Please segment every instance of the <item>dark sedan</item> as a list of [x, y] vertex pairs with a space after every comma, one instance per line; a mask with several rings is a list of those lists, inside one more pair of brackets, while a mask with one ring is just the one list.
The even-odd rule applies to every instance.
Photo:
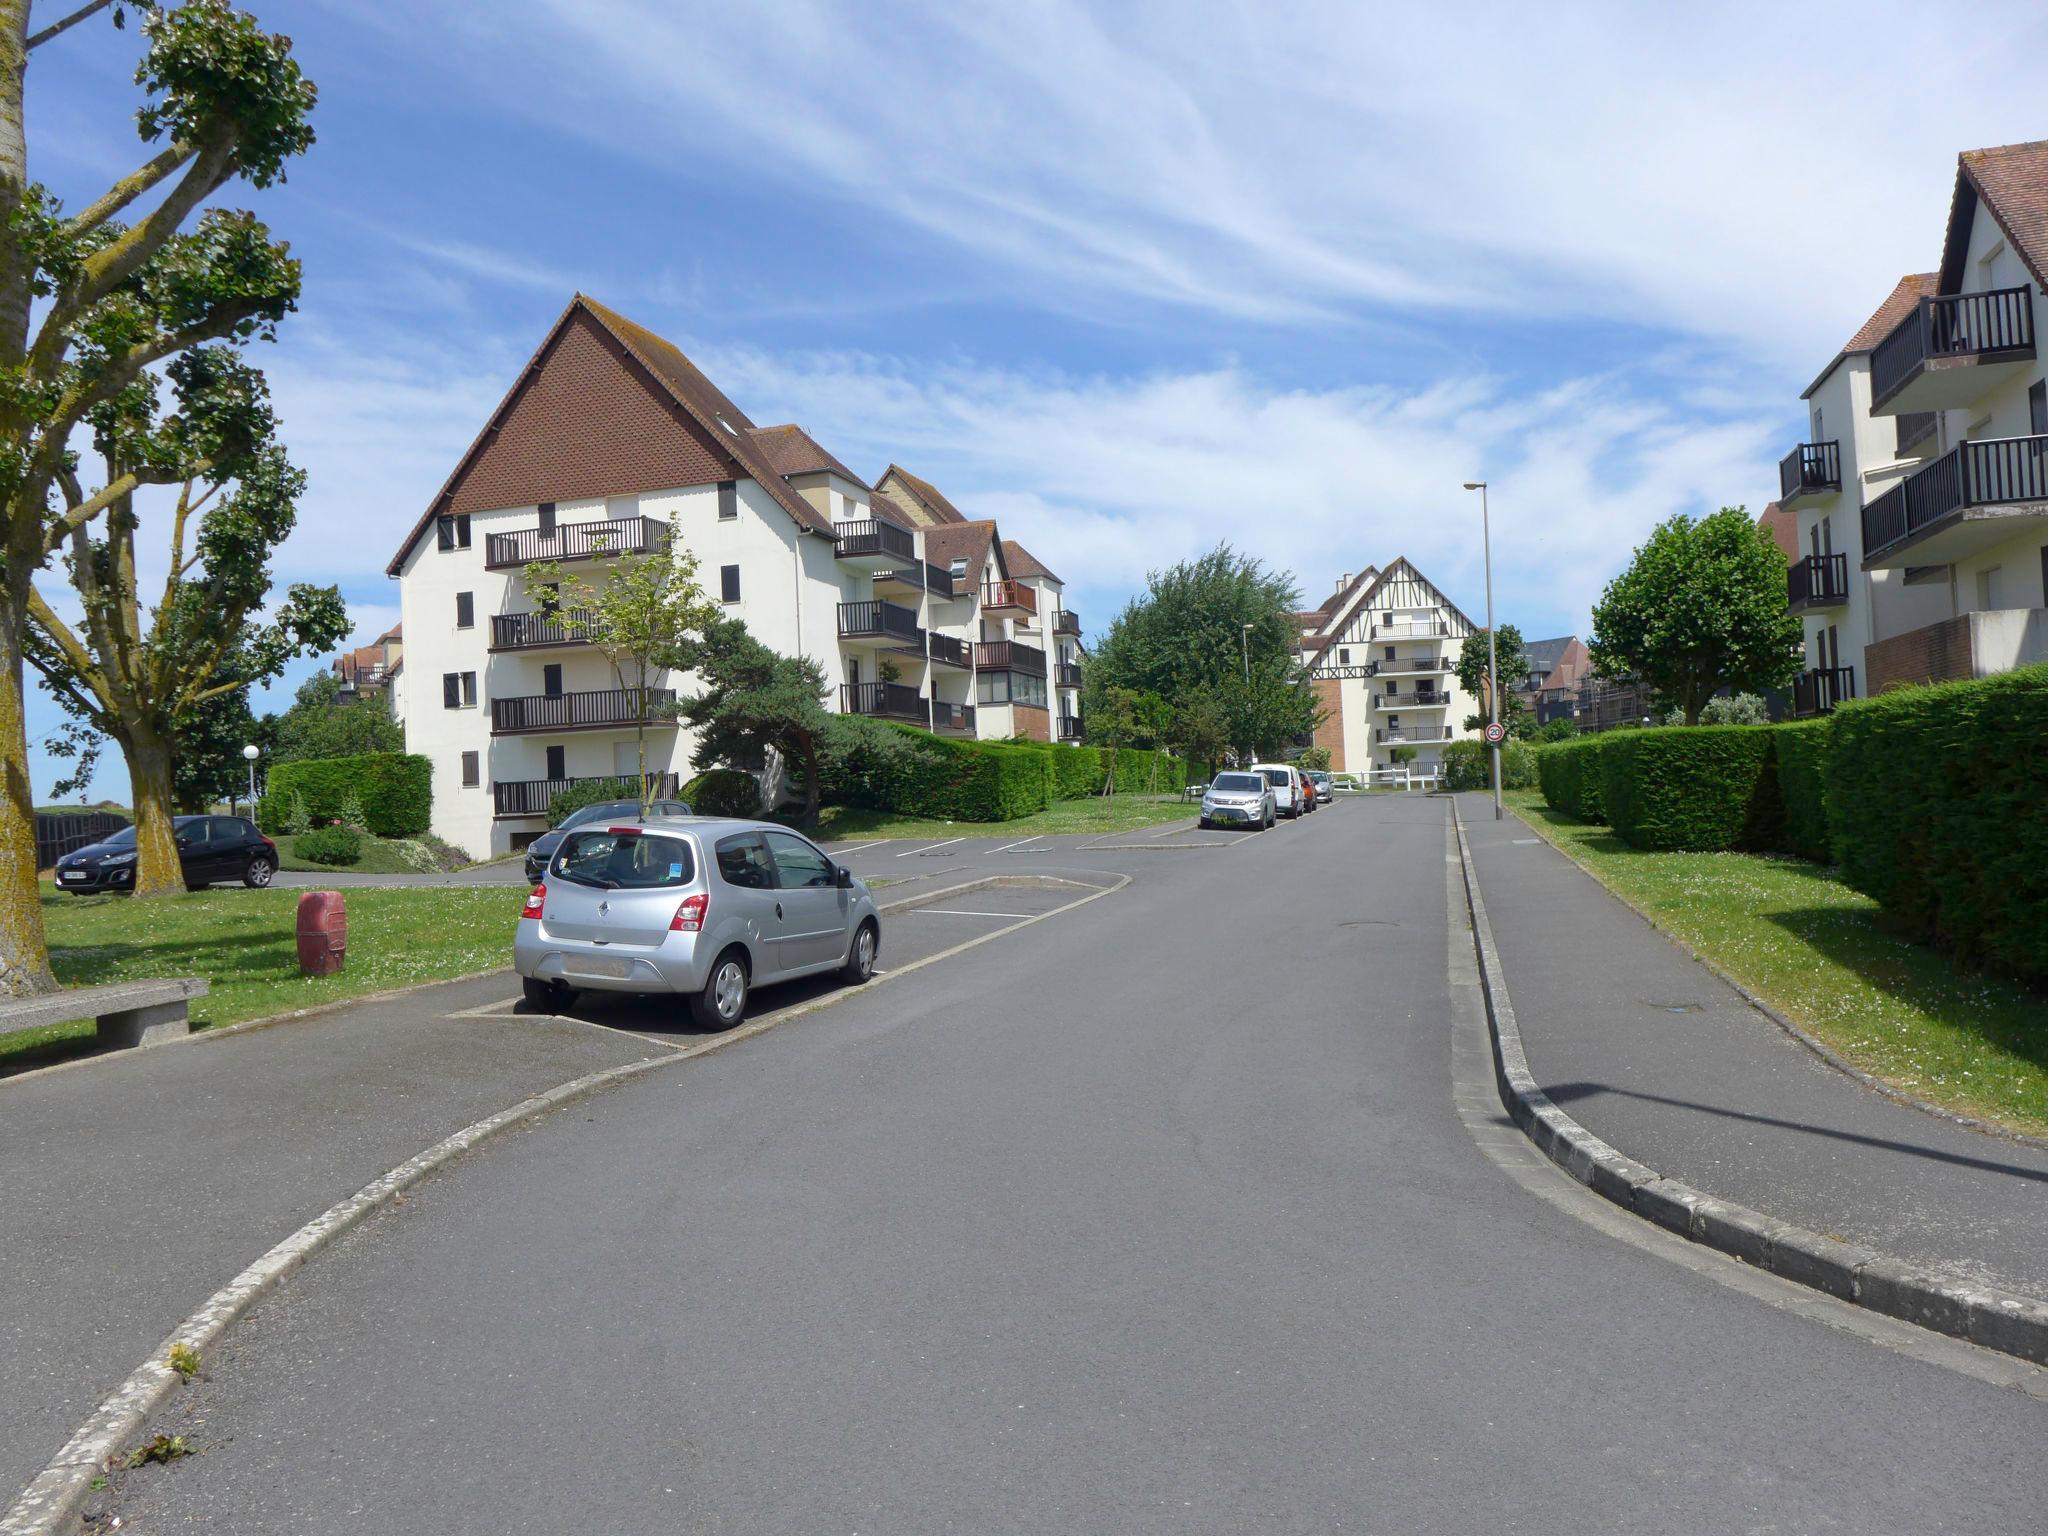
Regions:
[[[548, 863], [566, 831], [592, 823], [637, 821], [641, 815], [640, 802], [628, 799], [594, 803], [572, 812], [561, 825], [538, 835], [526, 848], [524, 865], [527, 881], [538, 883], [542, 879]], [[694, 814], [687, 803], [672, 799], [656, 799], [645, 812], [648, 817], [688, 816]]]
[[[253, 888], [268, 887], [278, 867], [277, 847], [248, 820], [240, 817], [191, 815], [172, 818], [186, 888], [196, 890], [220, 881], [236, 881]], [[135, 828], [128, 827], [99, 842], [58, 858], [54, 871], [59, 888], [76, 895], [133, 889], [138, 854]]]

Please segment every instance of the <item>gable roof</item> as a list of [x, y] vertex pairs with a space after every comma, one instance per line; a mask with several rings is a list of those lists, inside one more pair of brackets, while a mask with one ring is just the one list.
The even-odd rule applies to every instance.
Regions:
[[1022, 545], [1013, 540], [1001, 540], [1005, 566], [1011, 576], [1023, 578], [1041, 578], [1060, 583], [1059, 578], [1026, 550]]
[[1547, 675], [1559, 665], [1568, 649], [1576, 639], [1575, 635], [1523, 643], [1523, 652], [1531, 671]]
[[1894, 289], [1821, 371], [1800, 397], [1809, 398], [1843, 360], [1849, 357], [1869, 353], [1911, 312], [1921, 297], [1932, 294], [1937, 291], [1938, 273], [1907, 274], [1896, 283]]
[[408, 554], [452, 498], [578, 323], [594, 324], [620, 349], [642, 383], [671, 411], [678, 410], [695, 427], [693, 434], [678, 420], [675, 429], [692, 437], [693, 456], [701, 461], [710, 443], [735, 470], [756, 481], [801, 529], [830, 536], [830, 519], [790, 487], [757, 440], [752, 422], [673, 344], [580, 293], [573, 296], [461, 459], [410, 530], [387, 567], [387, 575], [397, 576]]
[[955, 560], [965, 560], [967, 572], [977, 578], [992, 551], [1004, 576], [1010, 574], [1001, 543], [996, 536], [997, 525], [991, 520], [975, 520], [927, 528], [923, 531], [927, 562], [945, 569]]
[[771, 427], [753, 429], [751, 434], [774, 469], [783, 476], [822, 472], [828, 472], [864, 490], [872, 489], [798, 425], [785, 424]]
[[1971, 224], [1978, 200], [1988, 208], [2011, 247], [2020, 255], [2036, 284], [2048, 288], [2048, 142], [2044, 140], [1966, 151], [1958, 156], [1958, 173], [1945, 240], [1940, 277], [1942, 292], [1960, 292]]
[[958, 524], [970, 521], [931, 483], [911, 474], [892, 461], [878, 481], [878, 485], [893, 476], [927, 514], [940, 523]]
[[1440, 605], [1461, 620], [1471, 633], [1483, 633], [1483, 626], [1478, 625], [1468, 616], [1410, 562], [1401, 555], [1381, 573], [1364, 596], [1361, 606], [1369, 605], [1371, 599], [1380, 589], [1398, 576], [1406, 574], [1434, 595]]
[[1305, 621], [1314, 621], [1319, 633], [1307, 640], [1304, 648], [1314, 655], [1319, 655], [1333, 644], [1341, 633], [1349, 614], [1355, 611], [1358, 601], [1377, 580], [1377, 568], [1367, 565], [1335, 591], [1320, 607], [1300, 616]]

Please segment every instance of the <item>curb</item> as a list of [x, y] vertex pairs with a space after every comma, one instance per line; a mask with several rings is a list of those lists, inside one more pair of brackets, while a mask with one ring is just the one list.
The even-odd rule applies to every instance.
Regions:
[[500, 1133], [624, 1081], [724, 1049], [904, 975], [1120, 891], [1133, 883], [1129, 874], [1099, 888], [1055, 877], [1000, 874], [877, 909], [902, 910], [972, 888], [1003, 884], [1076, 886], [1091, 892], [1045, 913], [1021, 915], [1017, 922], [872, 977], [863, 988], [839, 988], [687, 1048], [590, 1073], [534, 1095], [453, 1133], [329, 1208], [268, 1250], [193, 1312], [95, 1410], [0, 1516], [0, 1536], [54, 1536], [85, 1502], [93, 1480], [183, 1380], [167, 1361], [173, 1346], [183, 1344], [201, 1354], [275, 1286], [310, 1259], [432, 1173]]
[[2040, 1365], [2048, 1365], [2048, 1302], [1932, 1273], [1857, 1245], [1838, 1241], [1693, 1189], [1634, 1161], [1586, 1130], [1549, 1099], [1528, 1068], [1461, 817], [1453, 800], [1453, 817], [1490, 1032], [1500, 1101], [1522, 1132], [1557, 1165], [1607, 1200], [1686, 1239], [1858, 1306]]

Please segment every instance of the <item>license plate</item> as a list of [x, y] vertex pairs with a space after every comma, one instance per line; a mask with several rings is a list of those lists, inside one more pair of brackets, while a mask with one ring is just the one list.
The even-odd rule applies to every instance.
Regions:
[[614, 979], [623, 979], [631, 973], [631, 963], [628, 959], [606, 956], [577, 956], [565, 960], [565, 968], [573, 974]]
[[71, 870], [63, 872], [60, 878], [64, 881], [76, 882], [86, 880], [89, 876], [83, 871]]

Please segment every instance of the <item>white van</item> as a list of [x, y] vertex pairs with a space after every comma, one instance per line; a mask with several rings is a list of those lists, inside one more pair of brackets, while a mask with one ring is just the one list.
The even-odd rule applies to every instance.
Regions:
[[1249, 771], [1261, 774], [1271, 785], [1277, 812], [1280, 816], [1290, 819], [1297, 819], [1305, 812], [1304, 797], [1305, 782], [1295, 768], [1285, 764], [1253, 763]]

